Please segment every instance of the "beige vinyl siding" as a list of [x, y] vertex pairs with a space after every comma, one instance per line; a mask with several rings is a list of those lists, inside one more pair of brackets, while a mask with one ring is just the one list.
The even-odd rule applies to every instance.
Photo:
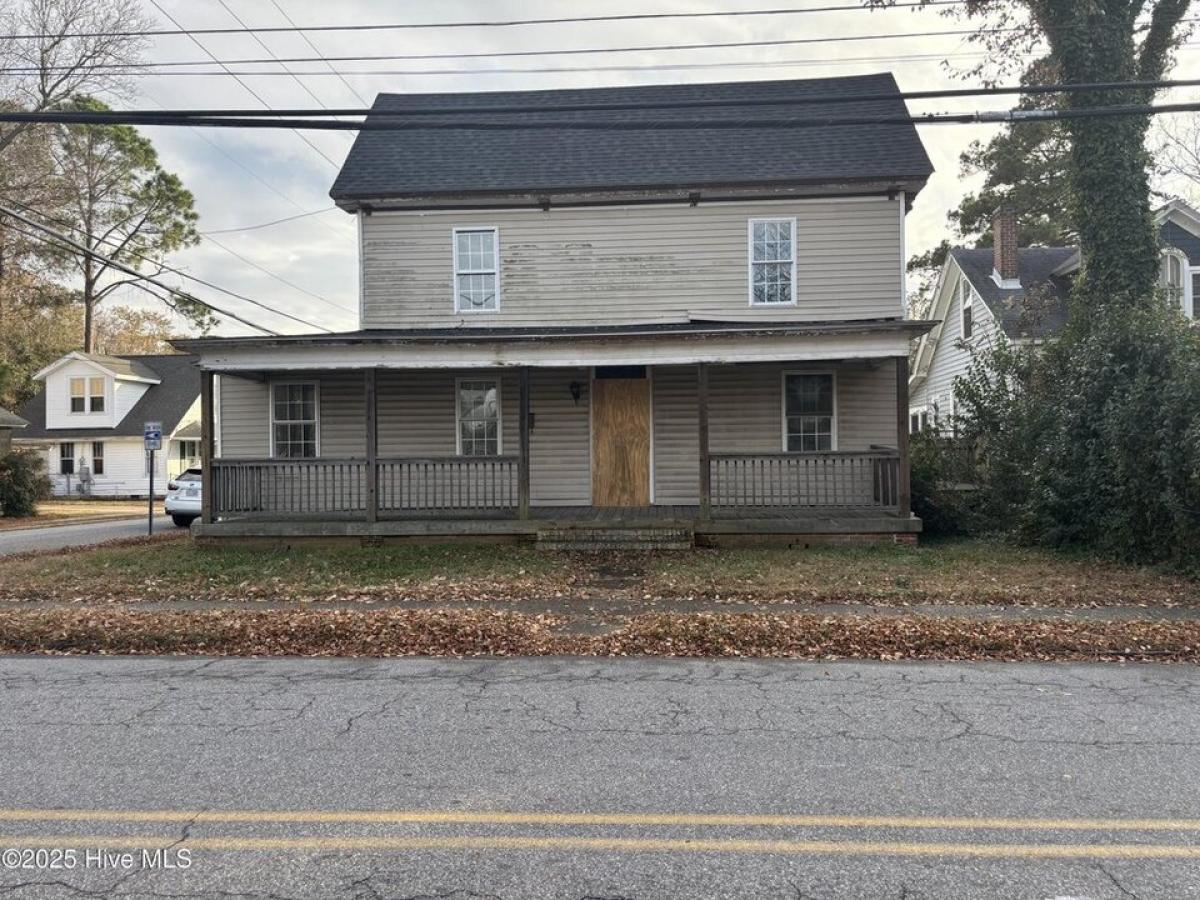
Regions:
[[[282, 382], [316, 382], [319, 386], [319, 426], [320, 456], [365, 458], [365, 410], [362, 373], [345, 373], [317, 375], [300, 373], [272, 380]], [[220, 444], [223, 458], [266, 458], [270, 456], [270, 383], [222, 375], [220, 393]]]
[[[653, 433], [655, 502], [660, 505], [698, 503], [699, 451], [696, 366], [666, 366], [653, 368]], [[710, 395], [712, 378], [710, 373]]]
[[[823, 320], [901, 316], [902, 201], [878, 197], [763, 203], [701, 203], [697, 206], [661, 205], [424, 213], [380, 211], [363, 218], [363, 327], [488, 326], [543, 324], [607, 324], [682, 321], [692, 318]], [[749, 307], [748, 224], [752, 218], [796, 218], [797, 304], [793, 306]], [[499, 312], [455, 314], [453, 296], [452, 229], [495, 226], [499, 231], [501, 300]]]
[[220, 445], [222, 458], [266, 458], [270, 455], [268, 389], [266, 383], [229, 376], [220, 376]]
[[961, 303], [958, 285], [963, 276], [955, 263], [950, 262], [952, 276], [946, 279], [946, 289], [952, 292], [925, 380], [911, 394], [909, 401], [911, 410], [924, 408], [928, 411], [929, 423], [932, 428], [935, 402], [942, 417], [952, 410], [953, 385], [956, 378], [965, 375], [971, 364], [972, 348], [983, 348], [993, 345], [999, 332], [995, 318], [975, 291], [972, 304], [973, 332], [970, 347], [963, 345], [962, 338]]
[[[530, 482], [531, 504], [540, 506], [587, 505], [591, 503], [590, 444], [590, 372], [586, 369], [573, 370], [550, 369], [531, 371], [531, 410], [534, 415], [534, 426], [530, 442]], [[573, 381], [579, 383], [581, 394], [577, 404], [571, 396], [570, 386]]]

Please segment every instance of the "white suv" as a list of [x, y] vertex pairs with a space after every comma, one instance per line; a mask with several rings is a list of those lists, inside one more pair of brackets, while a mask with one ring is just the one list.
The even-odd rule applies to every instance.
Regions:
[[189, 468], [169, 482], [164, 504], [165, 512], [171, 516], [176, 527], [188, 527], [201, 513], [201, 468]]

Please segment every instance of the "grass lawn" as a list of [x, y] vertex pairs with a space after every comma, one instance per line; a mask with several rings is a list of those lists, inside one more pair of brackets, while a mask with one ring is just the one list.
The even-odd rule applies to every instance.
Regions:
[[[147, 511], [147, 502], [143, 500], [55, 500], [40, 501], [37, 505], [37, 515], [30, 517], [0, 518], [0, 531], [37, 525], [51, 524], [63, 520], [85, 520], [89, 518], [122, 515], [134, 516], [145, 515]], [[160, 500], [156, 505], [156, 511], [161, 514], [162, 505]]]
[[[1084, 605], [1200, 606], [1200, 583], [1153, 570], [1107, 564], [1083, 557], [979, 541], [932, 541], [915, 548], [892, 544], [858, 548], [701, 550], [677, 554], [575, 555], [541, 552], [524, 545], [403, 545], [375, 548], [312, 548], [291, 551], [199, 546], [184, 540], [5, 558], [0, 565], [0, 598], [85, 601], [247, 599], [367, 600], [399, 597], [430, 601], [589, 598], [615, 593], [634, 598], [687, 598], [777, 604], [846, 603], [999, 603], [1053, 606]], [[610, 582], [614, 570], [620, 575], [616, 587]]]

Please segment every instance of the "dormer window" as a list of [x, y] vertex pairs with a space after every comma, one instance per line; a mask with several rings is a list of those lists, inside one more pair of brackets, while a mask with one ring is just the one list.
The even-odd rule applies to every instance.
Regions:
[[74, 377], [69, 380], [70, 396], [70, 412], [75, 413], [99, 413], [105, 411], [105, 379], [101, 377]]
[[494, 228], [457, 228], [453, 230], [453, 254], [455, 309], [457, 313], [490, 312], [499, 310], [499, 264], [498, 229]]
[[973, 292], [965, 278], [959, 281], [961, 321], [961, 336], [963, 340], [971, 339], [973, 332]]

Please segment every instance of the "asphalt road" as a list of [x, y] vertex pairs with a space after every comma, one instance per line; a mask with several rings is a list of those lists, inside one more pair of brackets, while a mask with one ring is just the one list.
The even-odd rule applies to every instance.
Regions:
[[[0, 531], [0, 556], [31, 551], [55, 550], [98, 543], [121, 538], [139, 537], [147, 534], [147, 517], [143, 517], [80, 524]], [[155, 516], [154, 533], [178, 531], [169, 516]]]
[[[1056, 898], [1192, 898], [1200, 895], [1200, 670], [1191, 667], [551, 660], [467, 661], [19, 659], [0, 659], [0, 846], [40, 851], [77, 851], [75, 869], [0, 869], [2, 897], [505, 898]], [[140, 849], [165, 847], [167, 855], [143, 860]]]

